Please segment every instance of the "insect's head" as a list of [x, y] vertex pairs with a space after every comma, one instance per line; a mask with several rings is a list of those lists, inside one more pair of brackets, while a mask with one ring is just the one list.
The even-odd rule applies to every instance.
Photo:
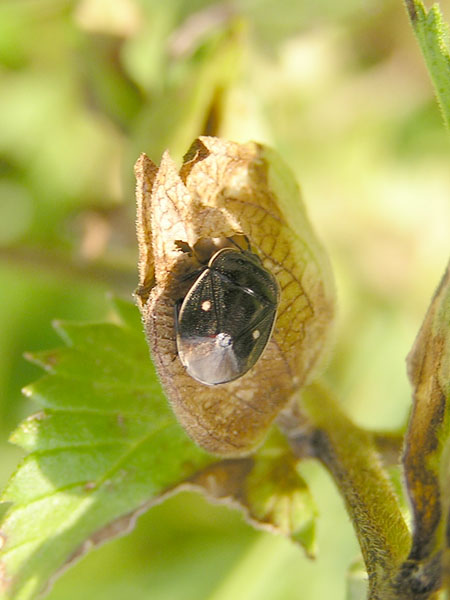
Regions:
[[192, 257], [193, 266], [196, 262], [198, 266], [207, 265], [211, 258], [218, 251], [225, 248], [230, 248], [244, 252], [250, 251], [250, 244], [246, 235], [242, 234], [237, 234], [230, 237], [220, 237], [200, 238], [192, 247], [186, 241], [177, 240], [175, 243], [178, 249]]

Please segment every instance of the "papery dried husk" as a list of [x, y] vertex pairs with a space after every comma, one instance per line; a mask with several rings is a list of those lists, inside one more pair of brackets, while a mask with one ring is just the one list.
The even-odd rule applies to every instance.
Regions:
[[[294, 391], [311, 381], [329, 345], [334, 313], [334, 288], [329, 262], [309, 223], [293, 176], [275, 153], [266, 147], [255, 143], [239, 144], [210, 137], [201, 137], [192, 145], [179, 172], [166, 151], [158, 168], [143, 154], [136, 164], [138, 214], [137, 221], [140, 256], [139, 267], [139, 287], [136, 293], [152, 355], [165, 391], [177, 417], [188, 433], [200, 446], [213, 453], [228, 456], [245, 455], [260, 443], [280, 410], [286, 405]], [[253, 252], [259, 256], [265, 268], [274, 274], [280, 286], [281, 297], [273, 334], [261, 357], [250, 371], [235, 381], [212, 387], [199, 383], [187, 374], [177, 355], [174, 318], [176, 301], [183, 297], [192, 283], [183, 276], [199, 267], [195, 254], [184, 251], [202, 240], [244, 239], [245, 235]]]

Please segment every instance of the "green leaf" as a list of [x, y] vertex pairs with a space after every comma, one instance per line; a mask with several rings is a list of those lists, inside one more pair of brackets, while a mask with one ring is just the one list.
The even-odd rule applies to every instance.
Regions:
[[316, 508], [306, 483], [296, 470], [297, 459], [281, 437], [272, 435], [256, 455], [254, 467], [247, 477], [245, 489], [250, 515], [257, 523], [264, 523], [269, 527], [290, 537], [301, 545], [309, 556], [313, 557], [316, 551], [315, 542], [315, 536]]
[[192, 479], [191, 483], [202, 488], [209, 496], [226, 503], [231, 500], [232, 504], [237, 505], [243, 510], [248, 520], [254, 527], [284, 535], [301, 545], [310, 558], [314, 557], [316, 549], [316, 522], [317, 510], [306, 483], [297, 471], [297, 459], [281, 434], [276, 429], [270, 435], [263, 446], [251, 457], [235, 460], [225, 460], [210, 466]]
[[87, 548], [89, 540], [96, 543], [118, 534], [133, 520], [133, 513], [211, 462], [213, 458], [193, 444], [176, 421], [162, 393], [150, 360], [139, 319], [131, 316], [138, 311], [121, 306], [121, 314], [128, 316], [122, 324], [105, 323], [81, 325], [59, 323], [56, 327], [68, 346], [59, 350], [37, 354], [32, 357], [50, 373], [24, 391], [44, 408], [23, 422], [11, 439], [30, 453], [12, 477], [1, 499], [12, 503], [1, 525], [2, 549], [0, 567], [1, 579], [0, 598], [32, 598], [45, 587], [50, 577]]
[[406, 0], [406, 5], [415, 34], [425, 59], [426, 65], [433, 83], [444, 121], [450, 131], [450, 56], [448, 44], [449, 29], [443, 19], [438, 4], [434, 4], [428, 12], [420, 0]]
[[312, 553], [314, 541], [314, 507], [305, 484], [296, 471], [296, 462], [281, 436], [272, 436], [253, 457], [224, 461], [207, 454], [191, 441], [176, 420], [162, 392], [150, 359], [137, 309], [124, 301], [114, 299], [114, 322], [87, 324], [56, 323], [55, 327], [66, 345], [58, 350], [36, 353], [28, 357], [48, 371], [46, 375], [23, 391], [41, 406], [40, 411], [26, 419], [13, 434], [11, 439], [28, 453], [11, 478], [2, 498], [0, 529], [0, 599], [26, 600], [45, 590], [52, 578], [92, 547], [131, 529], [138, 515], [167, 493], [191, 486], [246, 511], [251, 524], [290, 536]]

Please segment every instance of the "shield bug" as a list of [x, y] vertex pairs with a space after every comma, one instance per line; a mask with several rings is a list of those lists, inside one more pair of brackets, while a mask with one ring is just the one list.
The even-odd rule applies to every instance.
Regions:
[[176, 321], [176, 339], [179, 358], [190, 376], [205, 385], [215, 385], [230, 382], [242, 376], [255, 365], [269, 341], [274, 325], [280, 294], [278, 283], [275, 278], [262, 264], [260, 260], [254, 253], [226, 247], [216, 251], [202, 270], [184, 298], [178, 302]]

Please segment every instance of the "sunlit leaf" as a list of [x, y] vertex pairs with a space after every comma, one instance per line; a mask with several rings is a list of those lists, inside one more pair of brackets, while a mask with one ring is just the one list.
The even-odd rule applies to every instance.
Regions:
[[[121, 300], [114, 300], [115, 322], [84, 324], [55, 323], [55, 327], [67, 345], [57, 350], [36, 353], [29, 357], [48, 373], [24, 392], [40, 405], [41, 410], [24, 421], [12, 435], [12, 441], [28, 452], [4, 491], [0, 529], [0, 598], [25, 600], [44, 590], [55, 575], [94, 546], [132, 529], [138, 515], [165, 494], [190, 486], [211, 496], [227, 500], [247, 513], [251, 523], [290, 536], [311, 552], [314, 542], [314, 510], [306, 485], [296, 472], [296, 462], [281, 440], [275, 437], [254, 457], [222, 462], [197, 447], [187, 436], [174, 417], [163, 394], [148, 355], [148, 350], [136, 308]], [[219, 474], [226, 474], [227, 483], [221, 497], [218, 492]]]
[[63, 349], [34, 355], [34, 359], [50, 373], [24, 391], [44, 408], [23, 422], [11, 439], [30, 453], [16, 471], [3, 495], [3, 500], [12, 503], [1, 526], [2, 541], [1, 566], [3, 593], [6, 598], [30, 598], [44, 588], [51, 576], [73, 558], [86, 550], [90, 541], [95, 543], [109, 538], [128, 528], [130, 519], [124, 517], [194, 473], [213, 460], [190, 441], [174, 418], [159, 387], [140, 328], [109, 323], [76, 325], [58, 323], [57, 329], [68, 345]]
[[414, 30], [426, 63], [446, 125], [450, 130], [450, 56], [448, 44], [449, 34], [448, 26], [443, 19], [438, 5], [434, 4], [427, 12], [421, 0], [406, 0], [406, 4]]

